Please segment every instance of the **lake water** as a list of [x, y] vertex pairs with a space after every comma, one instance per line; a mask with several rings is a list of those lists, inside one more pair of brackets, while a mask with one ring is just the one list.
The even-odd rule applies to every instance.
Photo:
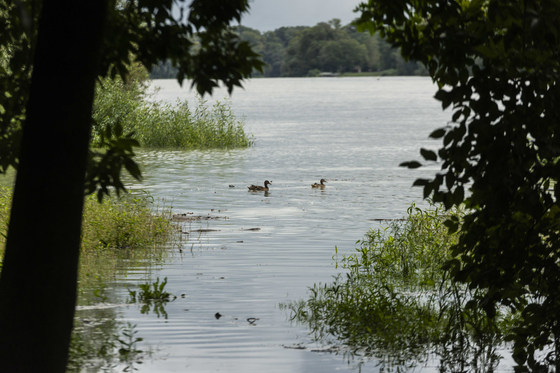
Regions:
[[[255, 146], [249, 149], [203, 151], [141, 150], [137, 158], [143, 169], [144, 181], [129, 186], [147, 190], [173, 204], [174, 212], [224, 218], [186, 225], [182, 230], [214, 229], [210, 232], [191, 232], [181, 246], [174, 248], [171, 257], [156, 266], [133, 269], [110, 285], [115, 299], [125, 299], [126, 288], [167, 276], [166, 290], [180, 297], [166, 305], [167, 319], [152, 313], [140, 314], [139, 306], [116, 304], [111, 317], [137, 325], [138, 337], [145, 338], [141, 345], [153, 352], [141, 365], [134, 366], [141, 372], [334, 372], [356, 370], [356, 363], [350, 363], [341, 355], [318, 351], [323, 346], [312, 343], [305, 326], [291, 324], [278, 303], [307, 298], [307, 288], [315, 283], [328, 283], [337, 272], [332, 257], [337, 246], [339, 252], [353, 252], [356, 242], [371, 228], [380, 227], [373, 219], [401, 218], [411, 202], [423, 206], [421, 189], [410, 187], [416, 177], [429, 177], [437, 171], [437, 165], [412, 171], [397, 166], [404, 161], [419, 159], [420, 147], [437, 148], [439, 142], [428, 139], [429, 132], [446, 125], [450, 117], [433, 98], [436, 88], [428, 78], [334, 78], [256, 79], [245, 83], [245, 88], [233, 91], [231, 104], [237, 116], [244, 117], [246, 131], [255, 135]], [[163, 100], [193, 100], [195, 95], [187, 86], [182, 88], [174, 81], [159, 80], [153, 83], [161, 88], [156, 98]], [[268, 194], [247, 192], [247, 184], [263, 184], [264, 180], [273, 181]], [[361, 372], [379, 372], [377, 362], [373, 359], [360, 366]], [[328, 180], [325, 190], [314, 190], [309, 186], [322, 178]], [[95, 318], [95, 311], [83, 309], [76, 314], [80, 318]], [[216, 91], [209, 102], [226, 97], [227, 91]], [[285, 348], [299, 345], [306, 349]], [[259, 319], [250, 323], [247, 318]]]

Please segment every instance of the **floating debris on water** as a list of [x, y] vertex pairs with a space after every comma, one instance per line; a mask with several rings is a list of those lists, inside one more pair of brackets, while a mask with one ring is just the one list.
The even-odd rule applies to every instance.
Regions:
[[190, 222], [195, 221], [212, 220], [227, 219], [229, 218], [225, 216], [221, 216], [199, 215], [195, 215], [197, 216], [190, 214], [176, 214], [172, 216], [171, 221], [180, 222]]
[[328, 347], [330, 348], [326, 348], [314, 349], [310, 350], [311, 352], [322, 353], [336, 353], [340, 352], [340, 348], [336, 347]]
[[405, 221], [408, 219], [404, 218], [400, 218], [394, 219], [387, 218], [383, 219], [384, 218], [379, 218], [377, 219], [366, 219], [369, 221]]
[[307, 349], [307, 347], [300, 345], [293, 345], [291, 346], [283, 345], [284, 348], [288, 349], [303, 350]]

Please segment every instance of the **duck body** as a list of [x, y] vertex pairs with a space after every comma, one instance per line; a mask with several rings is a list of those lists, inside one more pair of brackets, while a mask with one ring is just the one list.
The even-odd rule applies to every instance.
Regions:
[[248, 186], [248, 190], [251, 191], [269, 191], [268, 185], [272, 183], [265, 179], [264, 186], [254, 185]]
[[320, 182], [320, 184], [317, 183], [311, 184], [312, 189], [313, 188], [324, 188], [326, 185], [323, 184], [327, 181], [325, 179], [321, 179]]

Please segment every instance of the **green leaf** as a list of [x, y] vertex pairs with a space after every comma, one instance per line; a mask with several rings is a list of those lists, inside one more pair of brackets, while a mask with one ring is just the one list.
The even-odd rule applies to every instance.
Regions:
[[401, 162], [403, 163], [399, 164], [399, 167], [406, 167], [410, 169], [413, 169], [418, 168], [422, 166], [423, 165], [416, 161], [411, 161], [407, 162]]
[[448, 228], [448, 232], [451, 234], [457, 232], [459, 225], [457, 222], [451, 219], [449, 219], [444, 222], [444, 225]]
[[425, 160], [432, 161], [437, 161], [437, 156], [435, 152], [431, 150], [426, 150], [428, 149], [421, 148], [420, 151], [421, 154]]
[[423, 186], [427, 185], [430, 181], [429, 179], [416, 179], [413, 184], [413, 186]]
[[443, 137], [446, 133], [447, 132], [445, 128], [441, 128], [432, 132], [429, 136], [431, 138], [437, 139]]

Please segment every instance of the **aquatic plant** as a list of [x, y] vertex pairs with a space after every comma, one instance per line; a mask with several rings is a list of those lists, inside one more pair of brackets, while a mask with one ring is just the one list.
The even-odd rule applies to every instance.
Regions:
[[126, 326], [122, 326], [121, 329], [122, 337], [117, 340], [121, 345], [118, 351], [120, 356], [120, 360], [126, 364], [125, 369], [124, 367], [123, 372], [128, 372], [132, 371], [137, 370], [134, 366], [134, 364], [142, 364], [142, 356], [140, 355], [143, 351], [137, 349], [136, 345], [144, 339], [134, 336], [137, 334], [136, 325], [134, 325], [129, 322], [128, 321]]
[[199, 96], [194, 104], [184, 100], [179, 100], [174, 104], [154, 100], [148, 93], [148, 86], [141, 81], [125, 83], [118, 79], [112, 80], [107, 79], [97, 86], [93, 113], [93, 117], [96, 124], [93, 129], [92, 138], [92, 146], [99, 146], [102, 142], [102, 135], [108, 127], [122, 126], [123, 133], [127, 134], [132, 133], [132, 138], [137, 139], [142, 147], [191, 149], [248, 147], [253, 144], [252, 136], [245, 133], [243, 121], [237, 118], [231, 108], [231, 103], [227, 98], [222, 102], [217, 101], [210, 109], [205, 101]]
[[129, 294], [131, 298], [131, 302], [142, 301], [154, 300], [161, 301], [171, 301], [177, 299], [174, 295], [165, 291], [164, 290], [165, 286], [167, 283], [167, 277], [160, 283], [158, 277], [156, 282], [151, 283], [140, 284], [140, 292], [133, 291], [129, 290]]
[[100, 204], [94, 195], [87, 196], [84, 207], [84, 215], [82, 233], [82, 251], [94, 250], [101, 248], [117, 248], [124, 249], [137, 248], [164, 244], [172, 238], [175, 231], [175, 226], [170, 220], [172, 207], [166, 206], [164, 201], [157, 201], [147, 193], [141, 195], [129, 193], [118, 197], [107, 198]]
[[128, 322], [124, 325], [119, 326], [113, 314], [112, 317], [104, 318], [102, 322], [85, 324], [77, 320], [72, 337], [67, 368], [68, 373], [72, 372], [95, 371], [114, 372], [120, 364], [123, 372], [128, 372], [138, 370], [133, 366], [136, 364], [142, 364], [142, 361], [149, 352], [138, 349], [138, 343], [142, 342], [143, 338], [137, 337], [136, 325]]
[[165, 310], [165, 304], [168, 302], [173, 301], [178, 297], [168, 292], [164, 291], [164, 288], [167, 283], [167, 276], [162, 283], [159, 282], [159, 278], [151, 284], [147, 283], [140, 285], [140, 292], [129, 290], [130, 303], [136, 303], [137, 301], [143, 303], [140, 309], [141, 314], [148, 314], [152, 312], [157, 315], [158, 319], [162, 315], [166, 320], [169, 316]]
[[466, 287], [451, 283], [447, 278], [442, 266], [450, 255], [450, 248], [457, 238], [454, 234], [448, 234], [444, 222], [452, 215], [460, 219], [462, 212], [458, 210], [446, 212], [438, 205], [424, 211], [412, 205], [405, 220], [392, 222], [388, 227], [369, 231], [354, 253], [338, 258], [338, 251], [335, 255], [337, 266], [344, 270], [330, 284], [316, 284], [309, 289], [310, 293], [309, 299], [285, 303], [280, 306], [289, 311], [292, 321], [308, 325], [314, 339], [325, 344], [335, 344], [352, 358], [376, 357], [380, 364], [388, 368], [396, 367], [403, 368], [412, 367], [428, 360], [435, 353], [441, 357], [440, 366], [452, 370], [464, 371], [468, 367], [483, 364], [488, 370], [496, 366], [499, 360], [496, 349], [502, 341], [503, 332], [507, 327], [508, 318], [514, 317], [506, 312], [495, 319], [489, 319], [482, 310], [467, 309], [463, 306], [478, 294]]
[[442, 267], [446, 260], [450, 258], [450, 247], [456, 243], [457, 235], [448, 234], [448, 228], [443, 224], [450, 215], [461, 216], [462, 212], [457, 209], [447, 213], [442, 207], [432, 204], [430, 209], [421, 209], [412, 204], [407, 210], [407, 218], [403, 221], [391, 221], [388, 227], [377, 229], [371, 229], [362, 240], [356, 241], [360, 246], [355, 253], [348, 255], [343, 255], [341, 261], [336, 264], [352, 272], [372, 276], [380, 276], [385, 280], [392, 282], [397, 282], [410, 287], [421, 287], [432, 286], [441, 282], [443, 274]]
[[141, 121], [137, 121], [124, 130], [134, 131], [134, 135], [144, 147], [167, 147], [187, 149], [250, 147], [253, 143], [252, 136], [245, 133], [243, 122], [236, 118], [231, 108], [230, 102], [227, 98], [223, 102], [217, 101], [210, 109], [206, 102], [199, 95], [196, 104], [192, 105], [185, 101], [178, 100], [174, 106], [168, 103], [152, 102], [144, 108], [145, 114]]

